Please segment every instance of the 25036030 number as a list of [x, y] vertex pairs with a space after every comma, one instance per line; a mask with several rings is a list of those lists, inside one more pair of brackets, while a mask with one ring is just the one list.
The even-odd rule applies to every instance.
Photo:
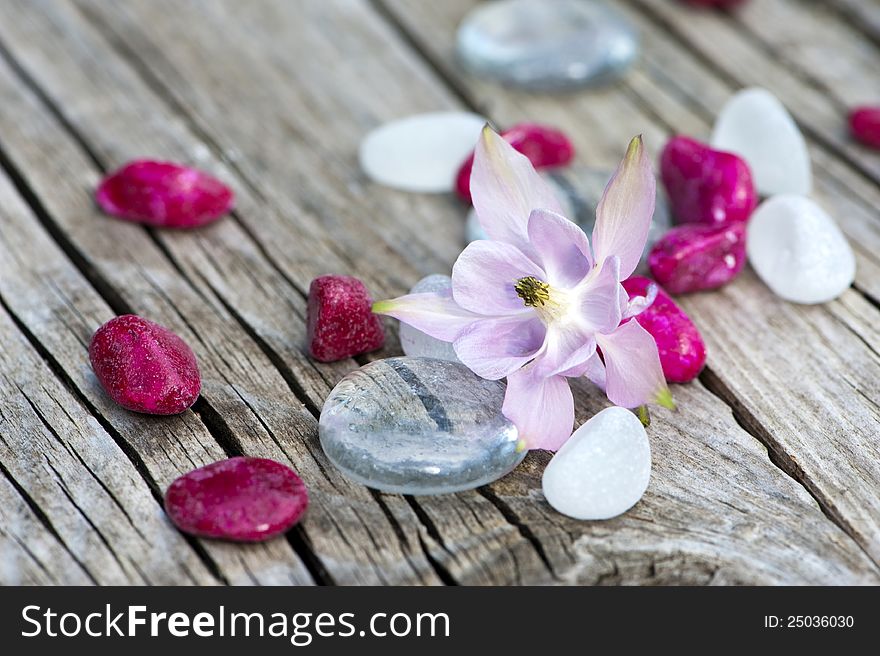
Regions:
[[764, 624], [765, 628], [851, 628], [855, 625], [853, 616], [824, 616], [796, 615], [784, 616], [766, 615]]

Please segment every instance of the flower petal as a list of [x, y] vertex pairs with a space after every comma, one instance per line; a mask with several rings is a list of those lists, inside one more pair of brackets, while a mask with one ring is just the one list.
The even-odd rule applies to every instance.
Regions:
[[658, 294], [659, 288], [656, 283], [651, 282], [647, 285], [644, 296], [634, 296], [627, 301], [626, 309], [623, 314], [623, 319], [627, 319], [638, 315], [652, 305], [656, 299]]
[[541, 348], [545, 338], [546, 328], [538, 317], [529, 314], [510, 317], [483, 319], [472, 324], [461, 333], [454, 343], [454, 350], [461, 361], [476, 374], [486, 379], [495, 380], [502, 378], [515, 371], [531, 360]]
[[576, 369], [594, 354], [596, 350], [596, 341], [592, 334], [586, 332], [578, 326], [570, 324], [563, 326], [552, 326], [548, 328], [544, 351], [538, 356], [536, 364], [544, 376], [560, 375], [571, 376], [569, 372]]
[[649, 403], [659, 403], [666, 406], [671, 398], [662, 370], [656, 344], [652, 336], [636, 321], [628, 321], [609, 334], [597, 334], [596, 339], [604, 359], [606, 370], [606, 392], [610, 402], [623, 407], [632, 408]]
[[481, 227], [492, 240], [501, 241], [519, 247], [526, 255], [533, 256], [528, 235], [528, 218], [533, 209], [546, 209], [562, 214], [562, 209], [550, 186], [537, 173], [527, 157], [519, 153], [487, 125], [476, 147], [470, 185], [473, 202]]
[[548, 282], [553, 286], [568, 288], [573, 287], [587, 275], [592, 267], [592, 257], [587, 237], [581, 228], [561, 215], [545, 209], [535, 209], [530, 214], [528, 224], [528, 236], [535, 251], [537, 261], [547, 274]]
[[566, 375], [574, 376], [577, 375], [585, 376], [605, 392], [606, 388], [606, 368], [598, 352], [597, 352], [578, 369], [577, 372], [566, 373]]
[[510, 375], [502, 410], [503, 414], [515, 424], [518, 430], [521, 442], [529, 449], [541, 449], [558, 450], [571, 435], [574, 422], [574, 403], [572, 394], [566, 379], [560, 376], [545, 377], [540, 375], [534, 366], [528, 365]]
[[372, 307], [374, 313], [392, 316], [437, 339], [448, 342], [454, 341], [465, 327], [484, 317], [463, 309], [453, 300], [450, 289], [440, 293], [420, 293], [407, 295], [393, 299], [375, 302]]
[[653, 215], [656, 195], [656, 185], [650, 161], [645, 151], [641, 135], [631, 141], [626, 154], [607, 186], [598, 206], [592, 241], [596, 263], [601, 263], [607, 256], [618, 255], [621, 260], [621, 274], [623, 279], [629, 277], [636, 267], [644, 249]]
[[579, 316], [584, 325], [589, 327], [592, 332], [599, 332], [608, 333], [615, 329], [620, 323], [623, 311], [626, 306], [628, 296], [619, 281], [620, 262], [618, 257], [612, 255], [604, 260], [600, 269], [594, 271], [592, 275], [576, 288]]
[[515, 283], [522, 277], [533, 276], [541, 280], [545, 279], [545, 273], [518, 249], [507, 243], [481, 240], [470, 243], [459, 256], [452, 270], [452, 293], [455, 300], [460, 306], [473, 312], [487, 316], [507, 315], [526, 312], [532, 313], [517, 294], [514, 288]]

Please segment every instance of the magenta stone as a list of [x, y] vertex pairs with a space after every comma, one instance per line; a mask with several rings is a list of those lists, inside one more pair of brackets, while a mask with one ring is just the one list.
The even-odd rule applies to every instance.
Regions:
[[363, 283], [355, 277], [335, 275], [325, 275], [314, 279], [310, 286], [307, 313], [307, 338], [310, 354], [317, 360], [324, 362], [336, 361], [381, 348], [384, 344], [384, 329], [380, 317], [372, 312], [372, 298]]
[[101, 209], [112, 216], [157, 227], [178, 228], [195, 228], [213, 221], [232, 210], [234, 199], [233, 191], [220, 181], [205, 172], [173, 163], [147, 160], [132, 161], [103, 179], [96, 192], [96, 200]]
[[165, 509], [172, 522], [183, 532], [199, 536], [246, 542], [264, 541], [287, 531], [301, 519], [308, 505], [307, 488], [297, 474], [288, 467], [272, 460], [248, 457], [235, 457], [196, 469], [175, 480], [169, 487], [165, 496]]
[[731, 153], [714, 150], [695, 140], [682, 136], [676, 136], [667, 143], [661, 155], [661, 177], [667, 192], [672, 213], [679, 223], [693, 223], [719, 225], [747, 220], [757, 204], [758, 197], [749, 167], [743, 159]]
[[867, 145], [880, 149], [880, 106], [864, 106], [855, 109], [850, 115], [850, 126], [852, 133], [858, 140]]
[[112, 399], [127, 409], [143, 413], [161, 415], [177, 414], [189, 408], [200, 395], [201, 381], [196, 358], [189, 346], [179, 337], [163, 326], [134, 315], [123, 315], [108, 321], [95, 332], [89, 346], [89, 357], [97, 378]]
[[[658, 289], [657, 297], [651, 305], [638, 315], [634, 319], [653, 336], [658, 348], [662, 368], [667, 381], [675, 383], [685, 383], [695, 379], [705, 365], [706, 351], [704, 342], [698, 330], [692, 321], [662, 289]], [[649, 285], [656, 284], [648, 278], [637, 276], [624, 281], [623, 285], [630, 297], [645, 296]]]
[[[503, 131], [501, 135], [513, 148], [527, 157], [536, 169], [560, 166], [570, 163], [574, 156], [574, 148], [571, 142], [563, 132], [548, 126], [532, 123], [522, 123]], [[459, 196], [470, 205], [471, 201], [470, 179], [474, 158], [472, 153], [461, 167], [457, 175], [455, 187]]]
[[733, 280], [741, 272], [746, 260], [744, 222], [720, 226], [688, 225], [679, 226], [669, 231], [652, 247], [648, 259], [649, 268], [654, 279], [673, 295], [718, 288]]

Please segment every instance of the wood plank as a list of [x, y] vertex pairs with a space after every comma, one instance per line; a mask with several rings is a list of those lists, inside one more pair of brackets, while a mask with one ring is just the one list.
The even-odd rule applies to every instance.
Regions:
[[[284, 150], [267, 147], [281, 137], [290, 113], [299, 118], [308, 112], [290, 112], [297, 90], [281, 84], [281, 71], [294, 75], [289, 59], [293, 61], [306, 36], [295, 31], [306, 20], [293, 20], [294, 9], [282, 3], [263, 4], [252, 10], [236, 4], [236, 21], [228, 25], [229, 36], [236, 35], [243, 43], [245, 33], [272, 35], [257, 40], [260, 51], [236, 52], [234, 56], [224, 53], [210, 36], [212, 24], [208, 18], [206, 34], [190, 33], [186, 48], [174, 36], [174, 28], [161, 26], [163, 12], [159, 11], [149, 33], [140, 27], [154, 8], [136, 4], [110, 8], [91, 3], [88, 10], [118, 32], [118, 39], [137, 45], [137, 51], [151, 55], [139, 61], [141, 66], [155, 66], [153, 77], [168, 80], [176, 99], [200, 120], [199, 129], [209, 133], [212, 141], [237, 153], [239, 168], [262, 166], [261, 188], [274, 187], [267, 195], [283, 193], [283, 181], [292, 167], [308, 165], [308, 153], [304, 154], [305, 163], [285, 163]], [[803, 539], [800, 519], [786, 530], [797, 531], [796, 536], [778, 540], [778, 567], [756, 566], [750, 559], [759, 554], [743, 555], [737, 563], [733, 553], [720, 554], [699, 532], [682, 537], [679, 531], [666, 526], [669, 552], [682, 556], [664, 561], [672, 564], [663, 573], [669, 580], [704, 582], [712, 579], [705, 572], [723, 572], [718, 576], [763, 581], [841, 579], [820, 566], [821, 559], [842, 549], [850, 563], [837, 570], [856, 580], [872, 580], [876, 574], [873, 566], [836, 527], [829, 523], [797, 484], [769, 464], [759, 444], [738, 427], [722, 403], [696, 386], [682, 393], [699, 395], [700, 402], [694, 402], [695, 413], [679, 415], [698, 427], [705, 418], [704, 412], [708, 407], [724, 418], [720, 432], [722, 444], [733, 439], [739, 448], [762, 456], [745, 466], [749, 476], [765, 479], [775, 492], [758, 495], [762, 500], [785, 498], [790, 505], [789, 516], [801, 518], [806, 512], [820, 528], [819, 542], [812, 545], [814, 556], [803, 560], [794, 554]], [[527, 468], [526, 483], [521, 483], [511, 491], [504, 482], [487, 491], [493, 506], [505, 508], [512, 519], [519, 523], [520, 513], [546, 514], [550, 519], [541, 524], [542, 538], [536, 538], [528, 522], [519, 528], [541, 547], [556, 576], [568, 580], [601, 580], [610, 566], [609, 560], [601, 562], [589, 552], [599, 552], [609, 532], [601, 526], [566, 521], [539, 504], [538, 468]], [[456, 571], [474, 566], [461, 563], [470, 555], [469, 544], [475, 529], [450, 511], [449, 500], [419, 500], [419, 506], [428, 514], [439, 536], [433, 548], [435, 559]], [[356, 34], [359, 39], [366, 25], [378, 35], [376, 48], [391, 86], [406, 82], [411, 97], [422, 98], [434, 93], [429, 86], [424, 94], [413, 92], [425, 77], [430, 78], [430, 68], [413, 71], [413, 63], [385, 59], [387, 49], [402, 47], [389, 30], [366, 19], [358, 22]], [[635, 530], [627, 534], [629, 545], [615, 543], [620, 560], [641, 565], [628, 567], [626, 581], [653, 580], [651, 565], [656, 535], [647, 540]], [[236, 67], [250, 70], [251, 82], [262, 91], [258, 108], [240, 101], [240, 89], [228, 89], [204, 81], [214, 82]], [[723, 487], [731, 478], [741, 476], [741, 463], [728, 463], [720, 476], [709, 484], [723, 486], [709, 495], [713, 518], [723, 514], [718, 510], [742, 491]], [[354, 130], [341, 124], [346, 120], [359, 126], [360, 97], [348, 99], [331, 118], [335, 135], [340, 129], [351, 135]], [[777, 511], [746, 508], [744, 522], [751, 527], [750, 537], [777, 523]], [[671, 457], [663, 475], [671, 477], [668, 489], [675, 489], [681, 499], [695, 484]], [[683, 502], [678, 510], [684, 518], [682, 524], [693, 527], [709, 521], [705, 506], [694, 508]], [[657, 439], [662, 443], [681, 444], [684, 431], [669, 424], [665, 429], [663, 418], [657, 420]], [[335, 62], [339, 66], [340, 52], [324, 48], [310, 54], [309, 61], [326, 70]], [[332, 144], [347, 156], [347, 179], [359, 177], [352, 157], [355, 140]], [[310, 88], [314, 96], [324, 100], [322, 80], [314, 79]], [[243, 133], [236, 125], [251, 125], [258, 121], [260, 132]], [[689, 442], [702, 452], [705, 435], [699, 433]], [[667, 496], [658, 499], [659, 515], [669, 511]], [[625, 103], [615, 99], [607, 104], [613, 111], [624, 111]], [[373, 188], [364, 193], [392, 198], [396, 194]], [[590, 414], [599, 408], [598, 396], [586, 401]], [[320, 122], [297, 128], [317, 135]], [[298, 193], [313, 194], [311, 189], [287, 191], [292, 203]], [[338, 4], [355, 13], [362, 4], [348, 2]], [[609, 138], [606, 159], [616, 158], [619, 145], [612, 150]], [[716, 528], [718, 535], [730, 540], [730, 527]], [[555, 544], [552, 559], [546, 555], [545, 544]], [[694, 555], [695, 566], [689, 568], [684, 554]], [[660, 139], [665, 132], [654, 124], [655, 139]], [[799, 569], [801, 562], [809, 562], [816, 569]], [[178, 12], [194, 11], [185, 3], [177, 8]], [[348, 41], [344, 44], [328, 44], [338, 49], [351, 47]], [[733, 552], [749, 553], [739, 542]], [[396, 215], [403, 231], [406, 215]], [[457, 247], [451, 244], [440, 252], [454, 252]], [[638, 115], [639, 109], [630, 106], [629, 115]], [[716, 568], [696, 566], [714, 561]], [[248, 118], [249, 110], [257, 113], [258, 119]], [[541, 455], [534, 455], [529, 462], [540, 462]], [[436, 199], [423, 199], [432, 208]], [[328, 11], [328, 3], [322, 3], [321, 11]], [[340, 93], [328, 88], [326, 94]], [[323, 183], [304, 180], [316, 186]], [[176, 14], [177, 21], [187, 14]], [[452, 207], [444, 215], [452, 216]], [[423, 231], [435, 239], [426, 227]], [[611, 553], [604, 556], [614, 562]]]
[[[416, 513], [405, 499], [396, 498], [383, 501], [399, 526], [397, 527], [403, 536], [403, 548], [406, 552], [405, 558], [393, 553], [388, 558], [388, 562], [395, 564], [389, 569], [388, 576], [397, 577], [397, 569], [408, 567], [411, 560], [420, 573], [424, 581], [433, 582], [433, 573], [428, 569], [429, 565], [419, 546], [422, 542], [429, 544], [432, 539], [426, 528], [422, 526]], [[508, 548], [495, 540], [494, 536], [499, 531], [503, 531], [510, 535], [519, 545], [524, 554], [521, 559], [528, 558], [536, 572], [546, 579], [547, 573], [532, 545], [521, 537], [518, 531], [507, 523], [502, 514], [483, 498], [476, 495], [470, 508], [470, 502], [462, 501], [467, 507], [463, 507], [462, 512], [479, 514], [481, 523], [486, 526], [486, 540], [489, 548]], [[126, 123], [103, 117], [99, 123], [82, 125], [82, 132], [99, 145], [95, 151], [102, 152], [103, 144], [108, 144], [108, 149], [114, 144], [128, 139], [131, 143], [132, 152], [137, 153], [137, 145], [141, 132]], [[82, 68], [78, 74], [76, 70], [67, 71], [49, 86], [55, 89], [68, 89], [77, 95], [65, 99], [65, 107], [78, 107], [79, 97], [95, 77], [92, 66]], [[128, 102], [148, 102], [149, 94], [142, 89], [138, 96], [138, 87], [132, 83], [130, 89], [121, 73], [116, 73], [112, 84], [93, 91], [90, 97], [103, 98], [125, 87], [125, 99], [120, 101], [123, 105]], [[201, 279], [198, 263], [191, 265], [193, 259], [189, 252], [195, 250], [182, 245], [178, 247], [169, 238], [168, 252], [173, 253], [176, 261], [185, 271], [193, 273], [191, 279], [198, 284]], [[221, 262], [231, 259], [231, 254], [243, 248], [240, 244], [247, 239], [238, 233], [233, 237], [225, 239], [223, 248], [212, 247], [212, 254], [209, 259]], [[157, 125], [175, 124], [174, 116], [169, 116], [167, 121], [152, 123], [143, 130], [148, 133], [143, 138], [145, 143], [161, 142], [167, 149], [176, 148], [168, 137], [151, 133]], [[288, 321], [287, 330], [291, 332], [284, 337], [289, 340], [294, 336], [298, 348], [304, 332], [302, 321]], [[248, 321], [248, 327], [264, 336], [265, 326], [271, 317], [265, 316], [253, 322]], [[273, 274], [258, 262], [251, 262], [249, 267], [268, 279]], [[336, 567], [351, 567], [350, 562], [331, 554], [329, 557]], [[275, 307], [271, 300], [263, 300], [262, 307], [265, 312], [275, 312]], [[344, 581], [351, 576], [363, 576], [359, 573], [343, 570], [340, 575]], [[371, 494], [358, 486], [357, 497], [372, 499]], [[494, 582], [506, 582], [507, 574], [499, 568], [498, 576], [504, 577]], [[160, 105], [150, 110], [152, 115], [166, 110]], [[294, 247], [300, 252], [311, 247], [300, 243]], [[227, 297], [226, 301], [231, 304], [239, 302], [237, 297]], [[283, 364], [287, 361], [282, 354], [275, 361]], [[301, 272], [284, 272], [288, 275], [302, 276]], [[366, 539], [355, 535], [353, 539], [357, 539], [361, 545]], [[372, 552], [374, 540], [371, 538], [368, 544]], [[312, 544], [316, 551], [321, 552], [321, 546]], [[467, 581], [468, 572], [464, 571], [461, 576]], [[307, 288], [308, 278], [300, 283]], [[67, 33], [73, 32], [74, 28], [68, 25]], [[354, 490], [350, 483], [345, 482], [349, 490]], [[85, 37], [81, 36], [77, 41], [82, 44]], [[334, 470], [330, 470], [331, 475], [339, 477]], [[213, 293], [211, 289], [206, 289], [205, 294]], [[97, 52], [90, 46], [89, 53]], [[475, 562], [480, 562], [480, 557], [474, 557]], [[345, 490], [345, 486], [340, 482], [340, 487]], [[259, 221], [261, 217], [255, 217], [255, 222]], [[481, 548], [479, 541], [475, 549]], [[324, 549], [331, 550], [332, 544]], [[79, 112], [87, 114], [80, 107]], [[268, 343], [271, 334], [265, 338]], [[61, 39], [64, 37], [60, 34], [56, 38]], [[388, 267], [388, 259], [383, 264]], [[374, 526], [373, 522], [368, 522], [369, 526]], [[175, 235], [175, 243], [179, 236]], [[28, 24], [25, 18], [22, 22]], [[87, 79], [77, 79], [83, 76]], [[131, 109], [135, 113], [139, 110]], [[387, 269], [388, 275], [392, 271]]]
[[94, 582], [86, 571], [75, 559], [56, 535], [49, 530], [6, 476], [0, 474], [0, 585], [55, 585], [65, 583], [76, 585], [87, 585]]
[[[172, 327], [193, 346], [202, 365], [205, 406], [199, 411], [226, 448], [291, 462], [312, 489], [312, 508], [303, 526], [301, 549], [320, 553], [320, 565], [335, 582], [436, 582], [434, 571], [421, 550], [400, 539], [397, 528], [369, 491], [346, 480], [327, 465], [316, 439], [316, 422], [258, 343], [238, 322], [232, 305], [254, 288], [253, 276], [260, 285], [275, 285], [302, 310], [300, 316], [280, 313], [276, 296], [259, 295], [264, 313], [260, 329], [274, 325], [285, 341], [294, 336], [299, 364], [287, 362], [301, 388], [310, 382], [328, 388], [299, 350], [303, 333], [303, 300], [264, 259], [237, 221], [226, 221], [200, 233], [150, 234], [139, 227], [110, 221], [98, 214], [83, 189], [91, 189], [100, 172], [33, 94], [7, 74], [10, 100], [4, 107], [4, 121], [12, 124], [6, 144], [11, 158], [39, 195], [47, 194], [46, 210], [69, 241], [68, 248], [87, 260], [99, 280], [122, 304]], [[164, 108], [153, 100], [155, 107], [137, 103], [151, 93], [128, 69], [112, 62], [101, 75], [93, 65], [99, 49], [90, 47], [88, 26], [73, 12], [28, 13], [30, 7], [16, 7], [24, 12], [15, 22], [19, 27], [9, 42], [43, 28], [44, 40], [56, 42], [69, 65], [67, 70], [55, 71], [52, 61], [28, 49], [29, 38], [22, 41], [22, 53], [45, 74], [60, 75], [56, 89], [87, 95], [99, 103], [113, 93], [121, 94], [117, 107], [132, 107], [128, 120], [120, 123], [99, 115], [100, 106], [85, 108], [73, 98], [67, 107], [99, 121], [88, 122], [90, 135], [101, 131], [139, 154], [157, 150], [177, 160], [199, 144], [172, 114], [156, 122]], [[202, 277], [181, 275], [183, 268], [195, 270], [208, 260], [224, 263], [225, 282], [218, 289], [240, 289], [241, 297], [219, 298]], [[292, 571], [300, 582], [309, 578], [288, 548], [287, 573], [279, 582], [289, 582]], [[34, 123], [22, 128], [18, 117], [34, 113]], [[130, 122], [133, 115], [144, 119], [144, 111], [154, 119]], [[66, 177], [67, 187], [58, 188], [58, 177]], [[284, 541], [274, 541], [273, 548], [283, 548]], [[50, 152], [53, 164], [41, 161]], [[69, 59], [74, 52], [85, 60]]]
[[[32, 558], [54, 583], [82, 583], [84, 579], [103, 584], [208, 584], [217, 582], [182, 536], [170, 525], [143, 479], [111, 438], [81, 403], [70, 394], [19, 332], [5, 311], [0, 309], [0, 406], [0, 467], [4, 476], [14, 481], [20, 497], [37, 507], [46, 526], [65, 551], [57, 564], [73, 563], [67, 572], [29, 552]], [[35, 530], [33, 544], [13, 522], [7, 534], [24, 548], [47, 554], [60, 551]], [[33, 518], [12, 506], [11, 516], [33, 525]], [[3, 583], [11, 583], [16, 576], [16, 571], [1, 571]]]
[[[683, 303], [702, 329], [709, 345], [711, 370], [724, 384], [728, 402], [747, 407], [755, 421], [752, 428], [790, 472], [798, 476], [842, 525], [876, 558], [880, 555], [880, 542], [874, 485], [867, 481], [880, 481], [872, 437], [879, 431], [872, 414], [876, 397], [866, 399], [853, 393], [850, 383], [855, 378], [863, 389], [872, 390], [878, 372], [875, 354], [850, 332], [851, 325], [839, 326], [834, 303], [828, 308], [799, 308], [778, 302], [750, 273], [719, 294], [705, 294], [688, 298]], [[640, 132], [644, 123], [679, 127], [663, 119], [652, 106], [652, 98], [638, 98], [632, 86], [622, 93], [611, 90], [556, 99], [511, 92], [461, 74], [452, 57], [453, 31], [473, 2], [467, 1], [432, 5], [430, 12], [407, 12], [405, 3], [390, 0], [385, 4], [439, 68], [458, 83], [466, 96], [479, 106], [492, 102], [499, 124], [550, 116], [577, 140], [591, 162], [596, 149], [591, 122], [578, 109], [586, 96], [594, 107], [606, 102], [610, 93], [644, 108], [641, 122], [627, 126], [631, 132]], [[805, 326], [819, 326], [837, 350], [849, 347], [858, 351], [859, 365], [851, 368], [831, 352], [812, 347], [814, 328], [804, 336]], [[666, 110], [679, 110], [706, 131], [706, 122], [669, 94], [662, 95]], [[663, 37], [655, 30], [646, 40], [644, 62], [654, 61], [654, 43]], [[600, 124], [603, 132], [627, 115], [609, 107], [609, 113]], [[825, 435], [830, 433], [849, 443], [842, 463], [836, 445], [827, 444]], [[847, 418], [851, 412], [868, 422], [854, 427]], [[680, 77], [681, 83], [701, 90], [694, 77]], [[846, 294], [854, 302], [864, 304], [866, 313], [875, 311], [855, 294]], [[761, 335], [760, 341], [742, 344], [742, 335]], [[803, 412], [792, 417], [788, 408], [806, 405]], [[846, 192], [839, 189], [834, 200], [845, 198]], [[844, 491], [840, 478], [847, 479]]]
[[875, 0], [830, 0], [829, 4], [856, 30], [862, 32], [876, 43], [880, 43], [880, 4]]
[[[0, 229], [0, 296], [16, 317], [46, 351], [46, 355], [87, 403], [90, 411], [131, 451], [130, 456], [159, 496], [175, 477], [193, 468], [225, 457], [224, 453], [195, 413], [160, 419], [128, 412], [115, 405], [100, 388], [88, 364], [87, 343], [94, 329], [114, 314], [70, 263], [44, 231], [5, 178], [0, 177], [0, 203], [3, 219]], [[283, 543], [237, 547], [204, 540], [201, 545], [224, 579], [232, 583], [308, 581], [308, 575], [298, 571], [297, 561], [289, 546]], [[176, 542], [166, 535], [169, 531], [177, 535], [163, 520], [159, 535], [165, 535], [165, 544], [180, 547], [167, 551], [160, 548], [160, 557], [166, 561], [165, 570], [175, 572], [174, 562], [198, 558], [182, 543]], [[130, 460], [120, 451], [115, 466], [124, 472], [132, 470]], [[154, 527], [156, 515], [162, 516], [161, 507], [154, 500], [147, 526]], [[132, 543], [133, 557], [139, 558], [148, 545]], [[29, 255], [35, 252], [42, 254], [39, 258]], [[85, 446], [85, 460], [90, 450]]]

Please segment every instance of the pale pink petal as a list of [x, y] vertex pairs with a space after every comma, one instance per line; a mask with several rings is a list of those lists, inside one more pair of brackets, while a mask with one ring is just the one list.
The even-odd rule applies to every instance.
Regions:
[[546, 328], [538, 317], [529, 314], [520, 316], [483, 319], [472, 324], [464, 330], [454, 342], [454, 349], [460, 360], [476, 374], [486, 379], [495, 380], [502, 378], [526, 364], [541, 348], [545, 338]]
[[534, 364], [543, 376], [565, 375], [572, 375], [567, 372], [575, 369], [581, 365], [596, 352], [596, 343], [592, 331], [585, 330], [580, 324], [568, 323], [552, 324], [548, 327], [543, 349]]
[[623, 319], [630, 318], [636, 316], [651, 306], [657, 298], [659, 287], [654, 282], [647, 284], [645, 296], [634, 296], [627, 301], [626, 309], [623, 314]]
[[437, 339], [448, 342], [454, 341], [463, 330], [475, 321], [486, 318], [461, 308], [452, 298], [450, 290], [440, 293], [420, 293], [407, 295], [393, 299], [375, 302], [372, 307], [373, 312], [394, 317]]
[[455, 300], [461, 307], [479, 314], [490, 316], [506, 315], [528, 311], [532, 313], [515, 291], [514, 286], [519, 279], [530, 275], [544, 281], [546, 273], [514, 246], [500, 242], [482, 240], [470, 243], [459, 256], [452, 270], [452, 293]]
[[577, 296], [578, 312], [582, 324], [592, 332], [611, 332], [620, 324], [622, 313], [628, 300], [628, 296], [619, 281], [619, 259], [613, 255], [606, 258], [599, 269], [594, 269], [589, 277], [573, 291]]
[[649, 403], [657, 403], [666, 404], [666, 399], [671, 399], [661, 366], [656, 344], [653, 337], [636, 321], [629, 321], [607, 335], [597, 334], [596, 339], [604, 359], [606, 370], [606, 392], [610, 401], [619, 406], [632, 408]]
[[640, 136], [632, 140], [625, 156], [607, 186], [598, 206], [592, 241], [595, 261], [601, 263], [607, 256], [616, 255], [621, 259], [621, 275], [623, 279], [629, 277], [638, 264], [644, 249], [654, 210], [656, 192], [655, 180], [650, 162]]
[[505, 242], [518, 247], [527, 255], [532, 256], [533, 252], [528, 235], [528, 218], [533, 209], [546, 209], [562, 214], [562, 208], [549, 185], [537, 173], [527, 157], [519, 153], [487, 125], [476, 147], [470, 186], [474, 206], [480, 224], [490, 239]]
[[606, 388], [606, 368], [598, 352], [597, 352], [576, 371], [569, 372], [565, 375], [573, 376], [578, 375], [585, 376], [605, 392]]
[[528, 224], [528, 235], [535, 250], [537, 261], [547, 274], [547, 281], [553, 286], [565, 288], [573, 287], [587, 275], [592, 267], [592, 258], [588, 239], [581, 228], [561, 215], [545, 209], [536, 209], [531, 212]]
[[521, 441], [527, 449], [537, 449], [558, 450], [571, 435], [574, 422], [574, 403], [572, 394], [566, 379], [560, 376], [544, 377], [537, 373], [535, 367], [529, 365], [511, 374], [508, 378], [508, 384], [502, 410], [503, 414], [516, 425]]

